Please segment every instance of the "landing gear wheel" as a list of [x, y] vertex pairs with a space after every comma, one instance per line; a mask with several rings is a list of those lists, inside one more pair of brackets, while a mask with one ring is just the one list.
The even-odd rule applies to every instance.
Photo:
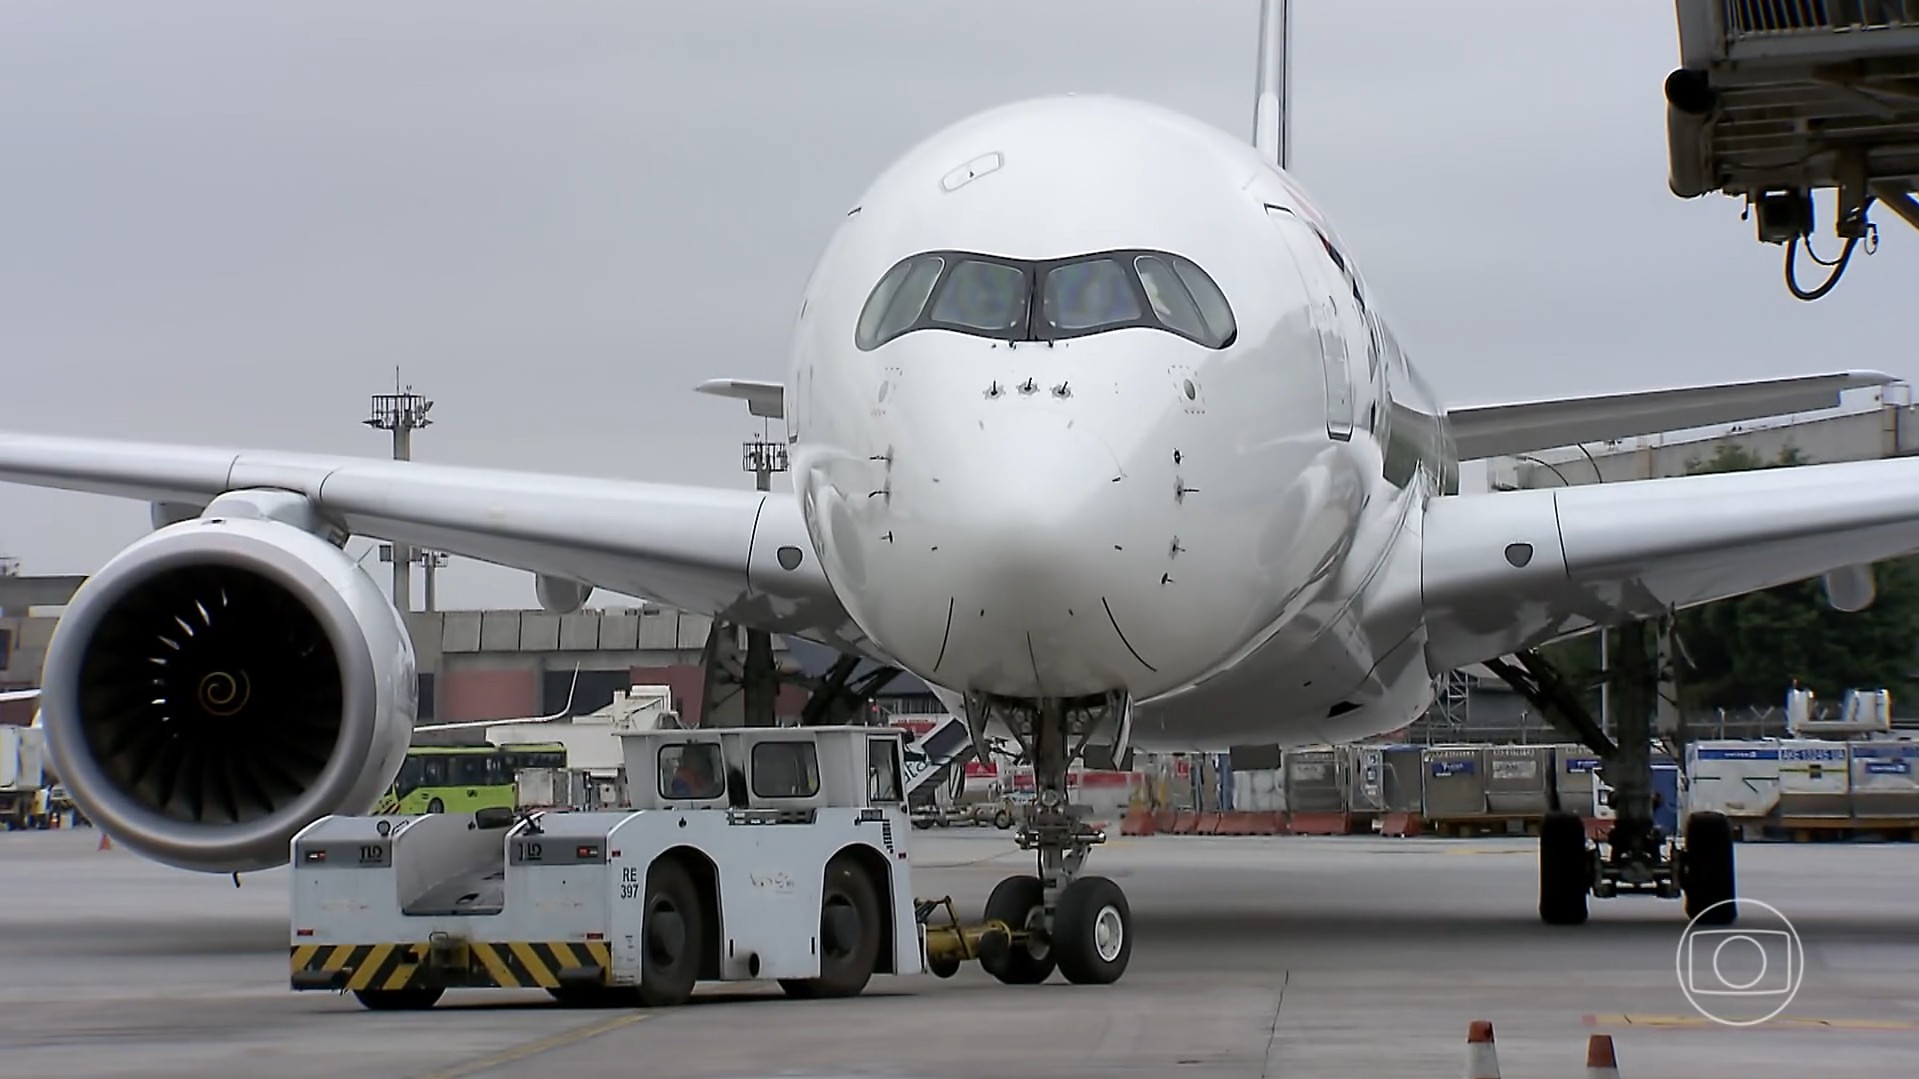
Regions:
[[1050, 977], [1056, 962], [1053, 949], [1043, 938], [1043, 885], [1036, 876], [1014, 876], [1002, 880], [988, 897], [983, 918], [989, 922], [998, 920], [1015, 931], [1025, 930], [1042, 938], [1037, 940], [1031, 936], [1024, 942], [1011, 942], [1002, 954], [982, 955], [981, 962], [992, 975], [1005, 984], [1040, 984]]
[[1079, 984], [1110, 984], [1118, 980], [1129, 964], [1132, 941], [1130, 908], [1121, 888], [1108, 878], [1084, 875], [1072, 881], [1061, 893], [1056, 911], [1053, 944], [1060, 972], [1070, 981]]
[[855, 862], [836, 859], [828, 865], [823, 893], [819, 936], [821, 965], [820, 976], [809, 979], [779, 979], [779, 983], [787, 995], [798, 998], [854, 997], [863, 991], [877, 967], [882, 926], [879, 902], [871, 877]]
[[1550, 925], [1578, 925], [1587, 922], [1592, 863], [1583, 822], [1576, 814], [1556, 811], [1546, 814], [1540, 829], [1539, 894], [1538, 909], [1541, 920]]
[[1732, 826], [1725, 814], [1713, 812], [1699, 812], [1689, 815], [1685, 827], [1685, 839], [1680, 867], [1685, 911], [1688, 917], [1710, 925], [1731, 925], [1737, 918], [1736, 890]]
[[430, 1009], [440, 999], [444, 992], [443, 988], [413, 988], [396, 990], [355, 990], [354, 995], [366, 1009], [378, 1011], [405, 1011]]
[[705, 917], [699, 893], [685, 867], [675, 860], [656, 860], [647, 870], [642, 915], [641, 982], [635, 995], [641, 1006], [660, 1007], [684, 1004], [690, 997], [698, 976]]

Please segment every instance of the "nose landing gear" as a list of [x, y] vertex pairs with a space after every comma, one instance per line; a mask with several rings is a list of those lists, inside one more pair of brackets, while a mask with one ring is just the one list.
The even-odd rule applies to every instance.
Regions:
[[1094, 732], [1110, 727], [1115, 757], [1123, 754], [1128, 734], [1128, 701], [1118, 694], [1082, 701], [1005, 702], [975, 697], [967, 700], [968, 720], [977, 742], [984, 744], [986, 723], [996, 719], [1008, 727], [1034, 769], [1034, 798], [1022, 807], [1016, 840], [1021, 849], [1036, 853], [1037, 874], [1008, 877], [993, 890], [986, 904], [985, 921], [1001, 922], [1023, 932], [1007, 949], [982, 958], [983, 966], [1005, 984], [1036, 984], [1046, 981], [1055, 970], [1077, 984], [1110, 984], [1121, 978], [1131, 959], [1133, 935], [1130, 907], [1121, 888], [1109, 878], [1081, 874], [1090, 850], [1106, 840], [1105, 832], [1087, 821], [1088, 807], [1070, 803], [1068, 778], [1071, 762], [1082, 756]]

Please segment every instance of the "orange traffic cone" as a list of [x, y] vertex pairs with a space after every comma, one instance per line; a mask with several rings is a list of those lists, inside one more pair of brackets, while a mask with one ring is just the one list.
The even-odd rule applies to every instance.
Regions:
[[97, 851], [106, 851], [112, 849], [111, 840], [108, 834], [102, 831], [100, 837], [97, 847]]
[[1492, 1025], [1488, 1020], [1477, 1020], [1470, 1023], [1467, 1041], [1467, 1056], [1464, 1074], [1467, 1079], [1500, 1079], [1500, 1071], [1497, 1058]]
[[1586, 1072], [1587, 1079], [1619, 1079], [1620, 1074], [1618, 1069], [1613, 1041], [1609, 1034], [1594, 1034], [1590, 1036], [1587, 1053]]

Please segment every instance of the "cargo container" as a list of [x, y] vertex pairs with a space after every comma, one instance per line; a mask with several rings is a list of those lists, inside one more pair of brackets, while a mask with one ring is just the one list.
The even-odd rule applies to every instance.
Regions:
[[[1680, 770], [1676, 761], [1668, 757], [1655, 757], [1651, 763], [1654, 826], [1668, 836], [1677, 835], [1680, 817]], [[1612, 800], [1615, 796], [1614, 789], [1605, 782], [1602, 775], [1596, 780], [1591, 814], [1595, 819], [1612, 820], [1617, 816]]]
[[1286, 809], [1293, 813], [1344, 813], [1346, 809], [1346, 778], [1342, 773], [1344, 758], [1335, 748], [1325, 747], [1286, 750], [1284, 754]]
[[1383, 779], [1383, 748], [1379, 746], [1349, 745], [1340, 748], [1347, 761], [1346, 772], [1349, 777], [1347, 807], [1351, 813], [1364, 817], [1375, 816], [1385, 811]]
[[1779, 743], [1732, 740], [1707, 740], [1692, 743], [1687, 749], [1687, 771], [1689, 778], [1686, 803], [1688, 812], [1717, 812], [1736, 819], [1750, 819], [1770, 816], [1777, 810], [1780, 796]]
[[1849, 747], [1851, 814], [1856, 817], [1876, 817], [1919, 818], [1919, 743], [1899, 741], [1852, 742]]
[[1485, 796], [1488, 814], [1501, 817], [1542, 817], [1552, 807], [1555, 787], [1554, 754], [1550, 745], [1494, 745], [1486, 749], [1487, 776], [1485, 782]]
[[1602, 763], [1599, 755], [1581, 744], [1572, 743], [1553, 746], [1554, 794], [1558, 808], [1588, 817], [1592, 815], [1596, 773]]
[[1423, 747], [1415, 745], [1396, 745], [1384, 747], [1382, 754], [1382, 783], [1385, 812], [1424, 815], [1423, 767], [1424, 757]]
[[1423, 797], [1425, 816], [1432, 821], [1444, 821], [1484, 818], [1487, 809], [1483, 746], [1440, 746], [1424, 750]]
[[1844, 743], [1804, 739], [1778, 741], [1779, 792], [1777, 813], [1783, 818], [1824, 817], [1845, 817], [1851, 814], [1848, 751]]

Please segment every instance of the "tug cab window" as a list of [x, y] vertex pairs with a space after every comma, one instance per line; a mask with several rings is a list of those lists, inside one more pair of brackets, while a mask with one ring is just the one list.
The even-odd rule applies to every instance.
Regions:
[[669, 799], [707, 799], [719, 797], [725, 791], [720, 746], [709, 743], [679, 743], [661, 747], [658, 757], [659, 790], [661, 797]]
[[855, 345], [869, 351], [905, 334], [925, 329], [939, 329], [1014, 343], [1066, 340], [1130, 327], [1167, 331], [1210, 349], [1226, 349], [1236, 338], [1236, 325], [1226, 297], [1214, 280], [1191, 260], [1169, 253], [1143, 250], [1102, 252], [1049, 260], [1019, 260], [966, 252], [927, 252], [901, 261], [884, 274], [863, 307], [855, 332]]
[[898, 802], [902, 800], [899, 756], [895, 739], [871, 738], [869, 742], [868, 797], [869, 802]]
[[815, 744], [809, 741], [768, 741], [755, 744], [751, 752], [752, 786], [754, 796], [768, 798], [805, 798], [815, 796], [820, 790], [820, 777]]

